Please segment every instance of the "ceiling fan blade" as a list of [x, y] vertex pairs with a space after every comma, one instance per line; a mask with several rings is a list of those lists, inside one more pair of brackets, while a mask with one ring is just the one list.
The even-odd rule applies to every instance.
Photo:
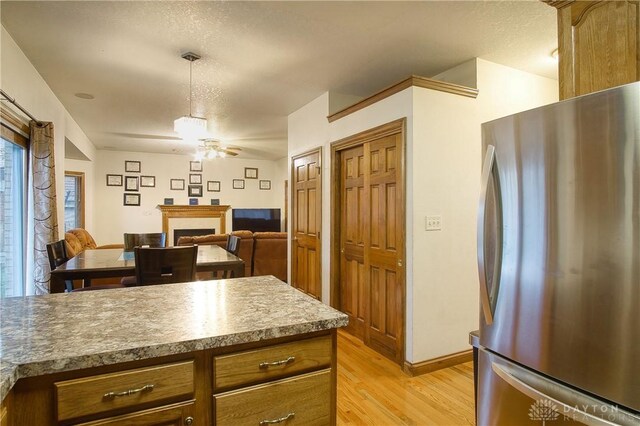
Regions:
[[176, 136], [152, 135], [148, 134], [122, 133], [120, 132], [108, 132], [111, 134], [118, 136], [135, 139], [146, 139], [165, 140], [178, 141], [182, 140], [180, 137]]
[[238, 154], [237, 152], [231, 151], [227, 149], [220, 149], [220, 151], [225, 153], [226, 155], [233, 156], [237, 156]]

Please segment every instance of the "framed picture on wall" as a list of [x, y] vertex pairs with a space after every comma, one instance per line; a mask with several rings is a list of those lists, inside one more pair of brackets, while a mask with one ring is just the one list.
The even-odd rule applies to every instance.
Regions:
[[189, 174], [189, 184], [202, 184], [202, 175], [200, 174]]
[[207, 184], [207, 191], [212, 192], [220, 192], [220, 181], [208, 181]]
[[141, 171], [141, 162], [139, 161], [125, 161], [125, 172], [134, 173], [140, 173]]
[[155, 176], [140, 176], [140, 186], [143, 187], [155, 187]]
[[200, 161], [190, 161], [190, 171], [193, 172], [202, 172], [202, 162]]
[[271, 181], [269, 180], [260, 180], [259, 183], [259, 189], [262, 190], [270, 190], [271, 188]]
[[125, 191], [138, 191], [139, 189], [139, 181], [137, 176], [125, 176]]
[[183, 179], [170, 179], [170, 189], [173, 190], [184, 190], [185, 188], [185, 180]]
[[189, 201], [189, 205], [198, 205], [198, 199], [196, 198], [190, 198]]
[[174, 199], [172, 198], [164, 198], [164, 200], [163, 204], [166, 205], [174, 205]]
[[109, 186], [123, 186], [123, 175], [111, 174], [107, 174], [106, 177], [106, 185]]
[[191, 197], [202, 197], [203, 189], [202, 185], [189, 185], [188, 188], [188, 196]]
[[140, 206], [140, 194], [134, 193], [124, 193], [123, 205], [126, 206]]
[[246, 167], [244, 169], [244, 175], [245, 179], [257, 179], [258, 177], [258, 168], [254, 168]]
[[244, 189], [245, 187], [245, 183], [244, 179], [233, 179], [233, 189]]
[[211, 204], [212, 205], [220, 205], [220, 199], [212, 199], [210, 200]]

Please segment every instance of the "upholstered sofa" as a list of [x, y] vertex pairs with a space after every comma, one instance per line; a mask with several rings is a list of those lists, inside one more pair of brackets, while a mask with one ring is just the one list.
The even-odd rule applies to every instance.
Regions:
[[[246, 230], [234, 231], [230, 234], [241, 237], [240, 247], [238, 255], [245, 263], [245, 276], [264, 275], [273, 275], [284, 281], [287, 280], [287, 232], [258, 232], [254, 233]], [[200, 245], [215, 244], [224, 248], [226, 246], [227, 234], [212, 234], [208, 235], [190, 237], [184, 236], [179, 238], [175, 245], [187, 245], [196, 244]]]
[[287, 232], [257, 232], [253, 234], [254, 241], [252, 271], [252, 275], [258, 276], [261, 275], [273, 275], [283, 281], [287, 281]]
[[[69, 258], [73, 257], [86, 250], [97, 249], [120, 248], [124, 248], [124, 244], [113, 244], [97, 246], [96, 242], [89, 232], [82, 228], [74, 228], [66, 232], [64, 237], [67, 254]], [[92, 280], [92, 286], [99, 285], [99, 286], [112, 285], [115, 287], [120, 287], [120, 278], [114, 277], [116, 278], [100, 278]], [[74, 287], [78, 288], [82, 287], [81, 281], [77, 280], [74, 283]]]
[[79, 228], [75, 228], [66, 232], [64, 237], [67, 254], [69, 257], [73, 257], [87, 249], [96, 249], [119, 248], [124, 248], [124, 244], [114, 244], [98, 246], [92, 236], [85, 229]]

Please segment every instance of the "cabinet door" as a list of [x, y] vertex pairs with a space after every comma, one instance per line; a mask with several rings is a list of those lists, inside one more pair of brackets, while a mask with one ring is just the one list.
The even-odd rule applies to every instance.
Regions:
[[134, 409], [138, 406], [155, 402], [159, 404], [168, 402], [171, 398], [175, 401], [191, 398], [194, 392], [194, 362], [191, 360], [182, 362], [153, 366], [113, 373], [57, 382], [54, 383], [56, 395], [58, 420], [62, 421], [69, 420], [126, 408]]
[[640, 6], [637, 0], [623, 1], [579, 1], [573, 2], [549, 1], [560, 8], [558, 12], [560, 98], [565, 99], [594, 92], [640, 80], [640, 29], [638, 25], [640, 17]]
[[321, 371], [243, 389], [214, 395], [216, 426], [249, 426], [264, 425], [281, 423], [289, 426], [297, 424], [312, 425], [326, 425], [331, 423], [331, 369]]
[[81, 424], [77, 426], [174, 426], [190, 426], [196, 424], [194, 417], [195, 409], [195, 401], [192, 400], [187, 402], [160, 407], [124, 415]]

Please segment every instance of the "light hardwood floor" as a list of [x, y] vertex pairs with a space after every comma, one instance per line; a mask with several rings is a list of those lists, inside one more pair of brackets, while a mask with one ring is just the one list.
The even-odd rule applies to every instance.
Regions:
[[351, 335], [343, 331], [338, 331], [338, 362], [337, 421], [338, 425], [440, 425], [444, 426], [465, 425], [474, 425], [473, 366], [471, 362], [419, 376], [411, 377], [403, 373], [398, 365], [378, 354]]

